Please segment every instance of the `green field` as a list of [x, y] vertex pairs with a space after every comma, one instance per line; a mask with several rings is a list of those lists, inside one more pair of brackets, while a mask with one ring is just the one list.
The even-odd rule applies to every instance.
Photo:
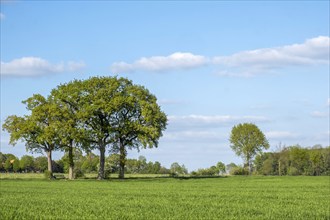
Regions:
[[0, 179], [1, 196], [0, 205], [0, 219], [7, 219], [184, 219], [313, 219], [330, 219], [329, 207], [330, 195], [330, 180], [328, 176], [322, 177], [309, 177], [305, 176], [293, 177], [273, 177], [254, 176], [250, 177], [233, 177], [192, 179], [154, 178], [131, 178], [123, 180], [116, 179], [104, 181], [90, 180], [92, 179], [69, 181], [64, 179], [52, 181], [37, 179]]

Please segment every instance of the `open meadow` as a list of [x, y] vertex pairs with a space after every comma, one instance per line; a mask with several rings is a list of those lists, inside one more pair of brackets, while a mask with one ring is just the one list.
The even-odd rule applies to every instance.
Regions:
[[123, 180], [115, 179], [100, 181], [92, 179], [84, 179], [72, 181], [63, 179], [51, 181], [33, 177], [27, 178], [5, 178], [3, 174], [0, 183], [1, 196], [0, 205], [1, 219], [325, 219], [330, 219], [329, 207], [330, 191], [330, 176], [316, 177], [301, 176], [291, 177], [242, 176], [213, 178], [163, 178], [133, 177]]

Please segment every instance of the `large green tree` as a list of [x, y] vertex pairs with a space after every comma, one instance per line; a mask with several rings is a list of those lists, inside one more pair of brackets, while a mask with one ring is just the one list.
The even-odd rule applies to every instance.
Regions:
[[239, 124], [233, 127], [231, 132], [230, 139], [231, 147], [236, 154], [237, 155], [242, 157], [245, 161], [248, 166], [250, 175], [252, 171], [252, 161], [254, 157], [258, 152], [262, 152], [263, 149], [268, 149], [269, 145], [268, 141], [265, 136], [262, 132], [255, 124], [249, 123], [245, 123], [243, 124]]
[[21, 117], [14, 115], [8, 117], [3, 125], [3, 130], [10, 132], [10, 144], [14, 145], [20, 140], [24, 141], [27, 150], [33, 152], [45, 152], [47, 156], [48, 162], [48, 169], [51, 178], [53, 178], [52, 171], [52, 152], [58, 148], [57, 142], [58, 140], [57, 135], [58, 121], [58, 117], [61, 115], [55, 110], [56, 106], [50, 101], [41, 95], [40, 94], [36, 94], [31, 97], [23, 102], [27, 106], [26, 108], [32, 113], [27, 116]]
[[124, 178], [124, 171], [127, 153], [127, 149], [136, 149], [157, 147], [159, 138], [162, 136], [162, 132], [166, 129], [167, 121], [166, 113], [162, 112], [155, 96], [142, 86], [132, 84], [132, 82], [126, 79], [120, 78], [119, 81], [124, 83], [121, 90], [118, 91], [113, 102], [115, 107], [115, 111], [111, 118], [110, 124], [113, 137], [113, 149], [118, 151], [120, 156], [119, 173], [119, 178]]
[[105, 152], [107, 147], [113, 146], [113, 144], [116, 140], [114, 136], [114, 128], [111, 122], [115, 120], [116, 111], [118, 110], [120, 102], [117, 101], [121, 91], [125, 90], [128, 80], [121, 78], [117, 79], [116, 77], [93, 77], [84, 81], [76, 81], [72, 83], [76, 85], [80, 83], [80, 93], [77, 102], [79, 109], [78, 113], [80, 120], [84, 123], [83, 126], [86, 132], [85, 142], [86, 140], [89, 144], [90, 148], [89, 150], [96, 149], [100, 151], [100, 159], [98, 175], [98, 179], [105, 179]]
[[119, 177], [124, 179], [124, 170], [126, 159], [127, 149], [135, 149], [157, 147], [159, 138], [162, 136], [162, 131], [166, 128], [167, 118], [158, 105], [156, 97], [149, 92], [148, 90], [141, 86], [135, 85], [129, 80], [124, 78], [110, 77], [93, 77], [87, 80], [79, 82], [73, 82], [76, 84], [81, 83], [78, 103], [79, 109], [78, 114], [83, 123], [88, 137], [85, 138], [91, 147], [100, 151], [100, 164], [99, 168], [98, 179], [104, 179], [105, 151], [107, 147], [111, 147], [109, 150], [114, 153], [119, 153], [120, 157], [119, 172]]
[[58, 117], [57, 137], [59, 148], [67, 153], [67, 161], [68, 167], [69, 179], [74, 179], [74, 149], [78, 147], [83, 149], [87, 149], [88, 143], [86, 140], [87, 135], [81, 115], [84, 110], [82, 106], [80, 101], [83, 96], [82, 82], [75, 80], [70, 83], [58, 86], [56, 89], [53, 89], [49, 97], [52, 101], [56, 107], [56, 111], [59, 113], [60, 117]]
[[29, 172], [33, 170], [34, 170], [34, 158], [32, 156], [28, 155], [24, 155], [23, 157], [22, 155], [20, 162], [20, 166], [21, 170], [23, 170], [25, 172]]

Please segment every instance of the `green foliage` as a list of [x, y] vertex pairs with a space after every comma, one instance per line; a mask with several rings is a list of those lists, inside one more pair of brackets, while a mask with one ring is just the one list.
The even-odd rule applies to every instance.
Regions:
[[62, 115], [65, 115], [63, 123], [62, 136], [61, 141], [80, 143], [81, 147], [88, 150], [96, 149], [100, 149], [99, 179], [104, 178], [105, 155], [105, 148], [111, 145], [111, 151], [121, 155], [119, 167], [123, 172], [126, 160], [126, 148], [149, 148], [158, 146], [158, 140], [162, 135], [162, 131], [165, 129], [167, 120], [166, 116], [160, 109], [156, 101], [156, 97], [143, 87], [134, 84], [129, 80], [124, 78], [110, 77], [93, 77], [85, 81], [76, 80], [66, 84], [58, 86], [58, 88], [52, 91], [52, 96], [57, 104], [62, 106], [66, 109]]
[[204, 168], [199, 169], [196, 171], [191, 172], [191, 175], [194, 176], [214, 176], [219, 175], [219, 169], [217, 167], [213, 166], [209, 167], [211, 168], [206, 168], [202, 169]]
[[171, 164], [170, 171], [171, 176], [176, 176], [188, 174], [188, 170], [185, 167], [183, 163], [180, 167], [179, 163], [175, 162]]
[[54, 178], [52, 172], [51, 172], [47, 170], [45, 170], [44, 173], [44, 178], [47, 179], [53, 179]]
[[15, 155], [11, 154], [4, 154], [2, 158], [2, 160], [6, 160], [3, 163], [3, 169], [7, 172], [14, 172], [12, 171], [17, 172], [19, 169], [19, 160]]
[[33, 157], [28, 155], [25, 155], [21, 157], [20, 162], [20, 169], [24, 171], [25, 172], [31, 172], [34, 168], [34, 159]]
[[44, 172], [46, 169], [47, 171], [48, 165], [47, 157], [41, 156], [38, 157], [37, 156], [34, 160], [35, 167], [35, 171], [42, 172]]
[[[33, 152], [40, 152], [44, 151], [49, 159], [48, 169], [52, 173], [51, 159], [52, 151], [58, 148], [58, 131], [59, 123], [58, 119], [60, 115], [59, 111], [56, 111], [57, 107], [52, 100], [46, 98], [39, 94], [36, 94], [22, 102], [26, 105], [27, 110], [28, 110], [32, 113], [23, 117], [19, 117], [15, 115], [10, 116], [6, 118], [5, 122], [2, 127], [6, 131], [10, 134], [10, 144], [14, 145], [20, 140], [24, 142], [27, 150]], [[18, 167], [15, 165], [15, 169]]]
[[0, 153], [0, 172], [4, 172], [5, 170], [4, 166], [5, 164], [6, 159], [6, 155], [1, 152]]
[[[76, 169], [81, 169], [82, 164], [84, 160], [82, 151], [81, 150], [77, 148], [73, 148], [73, 152], [72, 159], [74, 163]], [[66, 174], [69, 170], [70, 160], [69, 154], [70, 153], [66, 152], [61, 159], [61, 162], [63, 162], [64, 167], [64, 172], [66, 172]]]
[[98, 169], [99, 160], [99, 156], [96, 155], [92, 153], [88, 153], [85, 157], [84, 156], [81, 162], [81, 170], [85, 173], [96, 173]]
[[51, 182], [43, 180], [1, 180], [0, 196], [1, 219], [142, 219], [174, 219], [267, 219], [273, 220], [282, 219], [329, 219], [330, 215], [328, 202], [329, 198], [329, 177], [244, 177], [234, 176], [236, 177], [200, 179], [190, 179], [186, 180], [167, 178], [141, 179], [129, 179], [124, 182], [116, 180], [106, 181], [87, 180], [71, 181], [59, 180]]
[[229, 163], [231, 164], [227, 164], [226, 167], [227, 172], [230, 173], [233, 168], [237, 167], [238, 166], [234, 163]]
[[209, 168], [203, 168], [199, 169], [196, 171], [192, 171], [191, 174], [193, 176], [214, 176], [218, 175], [223, 174], [226, 172], [226, 165], [224, 163], [220, 162], [218, 162], [216, 166], [212, 166]]
[[84, 178], [85, 176], [82, 170], [78, 168], [75, 168], [73, 172], [74, 178]]
[[269, 175], [329, 175], [330, 165], [330, 147], [324, 148], [319, 147], [307, 148], [303, 148], [298, 145], [294, 146], [286, 147], [277, 152], [271, 153], [270, 152], [257, 155], [254, 162], [255, 166], [255, 169], [258, 174]]
[[247, 175], [249, 174], [249, 170], [248, 169], [241, 166], [235, 166], [237, 167], [233, 167], [230, 171], [230, 175]]
[[219, 172], [219, 174], [224, 174], [226, 171], [226, 165], [224, 163], [220, 162], [217, 163], [217, 168]]
[[16, 158], [12, 164], [12, 167], [14, 172], [18, 172], [20, 169], [20, 162], [18, 158], [17, 159]]
[[233, 127], [231, 132], [230, 139], [231, 147], [235, 153], [239, 156], [242, 156], [243, 158], [246, 162], [249, 168], [249, 173], [253, 172], [252, 171], [252, 163], [251, 165], [252, 160], [256, 154], [262, 152], [263, 149], [267, 149], [269, 148], [269, 144], [265, 136], [259, 129], [257, 126], [251, 123], [245, 123], [243, 124], [239, 124]]

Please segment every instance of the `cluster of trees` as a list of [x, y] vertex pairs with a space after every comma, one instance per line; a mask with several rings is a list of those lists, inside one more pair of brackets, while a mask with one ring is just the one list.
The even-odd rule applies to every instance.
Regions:
[[[139, 158], [137, 159], [127, 159], [125, 168], [125, 172], [131, 174], [170, 174], [170, 169], [165, 168], [167, 167], [162, 166], [160, 162], [156, 161], [154, 162], [150, 161], [148, 162], [146, 158], [143, 156], [139, 156]], [[108, 157], [107, 162], [107, 166], [111, 173], [117, 173], [119, 172], [120, 164], [120, 155], [116, 154], [113, 154]]]
[[237, 155], [242, 157], [244, 161], [244, 166], [239, 166], [232, 164], [229, 165], [229, 173], [233, 175], [245, 175], [255, 173], [255, 174], [272, 175], [330, 175], [330, 148], [321, 148], [323, 147], [318, 145], [311, 148], [303, 148], [298, 145], [297, 146], [285, 147], [280, 151], [275, 153], [269, 152], [263, 153], [262, 149], [268, 149], [269, 145], [268, 141], [263, 133], [259, 129], [257, 126], [251, 123], [245, 123], [243, 124], [239, 124], [233, 127], [230, 138], [231, 148]]
[[21, 159], [12, 154], [4, 154], [0, 152], [0, 172], [43, 172], [48, 169], [46, 168], [48, 167], [47, 162], [47, 158], [43, 156], [40, 156], [35, 158], [31, 156], [27, 155], [22, 156]]
[[3, 129], [10, 134], [10, 144], [14, 145], [20, 140], [24, 142], [29, 152], [46, 152], [49, 176], [53, 179], [52, 158], [52, 152], [58, 150], [67, 152], [67, 162], [69, 169], [69, 178], [74, 179], [74, 149], [78, 148], [86, 152], [90, 152], [95, 149], [100, 152], [99, 158], [98, 179], [105, 179], [105, 153], [107, 149], [113, 153], [119, 154], [119, 177], [124, 179], [127, 149], [153, 148], [158, 146], [158, 141], [167, 125], [167, 116], [162, 112], [155, 96], [142, 86], [134, 85], [129, 79], [113, 77], [93, 77], [87, 80], [75, 80], [57, 87], [46, 97], [39, 94], [34, 95], [23, 102], [31, 114], [23, 116], [10, 115], [3, 125]]
[[[283, 147], [279, 152], [266, 152], [257, 154], [250, 166], [246, 162], [243, 166], [232, 163], [226, 165], [220, 161], [215, 165], [208, 168], [201, 168], [189, 173], [187, 169], [183, 164], [181, 165], [177, 162], [172, 163], [170, 168], [163, 167], [160, 162], [147, 161], [145, 157], [140, 155], [138, 159], [127, 158], [125, 169], [125, 173], [134, 174], [167, 174], [173, 176], [189, 175], [194, 176], [216, 176], [225, 174], [236, 175], [248, 175], [250, 168], [253, 174], [260, 175], [309, 175], [313, 176], [324, 175], [330, 175], [330, 146], [324, 148], [318, 145], [308, 148], [304, 148], [298, 145], [295, 146]], [[12, 154], [2, 154], [0, 151], [0, 172], [43, 172], [48, 170], [48, 162], [47, 157], [43, 156], [34, 157], [29, 155], [25, 155], [19, 158]], [[90, 152], [84, 155], [80, 149], [75, 148], [73, 152], [73, 158], [75, 166], [74, 174], [97, 173], [99, 169], [99, 164], [100, 156]], [[105, 158], [105, 170], [106, 176], [110, 174], [118, 174], [120, 170], [120, 154], [112, 154]], [[69, 155], [67, 151], [61, 159], [52, 162], [52, 170], [56, 173], [69, 173]]]
[[[43, 172], [47, 170], [48, 166], [48, 162], [47, 157], [43, 156], [34, 157], [29, 155], [25, 155], [19, 158], [12, 154], [4, 154], [0, 152], [0, 172], [21, 172], [28, 173]], [[158, 161], [154, 162], [149, 161], [143, 156], [139, 156], [139, 159], [133, 159], [127, 158], [125, 169], [125, 173], [134, 174], [171, 174], [171, 172], [177, 172], [171, 169], [175, 167], [177, 163], [173, 163], [170, 170], [163, 166]], [[98, 173], [99, 160], [101, 158], [97, 155], [91, 152], [85, 155], [84, 156], [80, 149], [74, 149], [73, 154], [73, 158], [75, 165], [75, 170], [74, 174], [81, 173], [79, 174], [90, 173]], [[118, 174], [120, 169], [120, 154], [112, 154], [105, 158], [105, 170], [106, 174]], [[52, 162], [52, 169], [54, 173], [68, 173], [69, 169], [69, 160], [68, 153], [65, 153], [63, 157], [60, 159]]]
[[278, 152], [270, 152], [264, 153], [257, 155], [254, 161], [255, 169], [256, 174], [270, 175], [309, 175], [313, 176], [326, 175], [330, 175], [330, 147], [323, 148], [319, 144], [311, 148], [303, 148], [298, 145], [295, 146], [285, 147]]

